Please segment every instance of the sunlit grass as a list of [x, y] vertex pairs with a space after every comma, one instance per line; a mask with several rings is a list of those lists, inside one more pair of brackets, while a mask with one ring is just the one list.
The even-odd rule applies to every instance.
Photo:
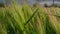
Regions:
[[0, 34], [60, 34], [60, 8], [56, 7], [47, 8], [43, 7], [41, 7], [38, 5], [32, 7], [27, 4], [23, 4], [22, 6], [19, 5], [13, 1], [12, 3], [11, 1], [11, 6], [7, 7], [8, 6], [2, 7], [0, 9]]

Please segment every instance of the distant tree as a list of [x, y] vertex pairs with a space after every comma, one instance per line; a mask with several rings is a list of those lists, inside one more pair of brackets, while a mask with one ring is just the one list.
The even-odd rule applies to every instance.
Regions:
[[53, 7], [54, 5], [54, 0], [53, 1]]
[[0, 7], [5, 7], [4, 3], [0, 3]]
[[48, 7], [47, 4], [44, 4], [45, 7]]

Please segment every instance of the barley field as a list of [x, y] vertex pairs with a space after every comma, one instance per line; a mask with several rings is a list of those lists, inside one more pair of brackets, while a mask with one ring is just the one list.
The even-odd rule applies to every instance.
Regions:
[[8, 6], [2, 7], [0, 7], [0, 34], [60, 34], [60, 8], [56, 7], [52, 7], [48, 8], [42, 7], [38, 5], [32, 7], [27, 4], [24, 4], [21, 6], [14, 2], [12, 2], [11, 6], [7, 7]]

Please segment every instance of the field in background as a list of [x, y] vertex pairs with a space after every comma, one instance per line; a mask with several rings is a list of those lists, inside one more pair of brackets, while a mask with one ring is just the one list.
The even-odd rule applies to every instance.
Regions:
[[21, 6], [17, 4], [14, 2], [12, 2], [11, 6], [7, 7], [5, 5], [4, 9], [2, 6], [0, 9], [0, 34], [60, 34], [60, 8], [56, 7], [47, 8], [39, 6], [40, 5], [36, 5], [32, 7], [26, 4], [24, 4]]

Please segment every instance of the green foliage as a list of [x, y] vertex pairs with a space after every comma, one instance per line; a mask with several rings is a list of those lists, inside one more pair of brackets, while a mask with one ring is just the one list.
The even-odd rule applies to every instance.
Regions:
[[[15, 4], [15, 2], [12, 2], [11, 6], [3, 8], [0, 8], [0, 34], [60, 34], [60, 11], [59, 13], [60, 10], [56, 9], [58, 8], [48, 8], [40, 7], [37, 5], [33, 7], [28, 6], [30, 5], [25, 4], [22, 6], [17, 5], [19, 4]], [[60, 9], [60, 8], [59, 7], [59, 9]]]

